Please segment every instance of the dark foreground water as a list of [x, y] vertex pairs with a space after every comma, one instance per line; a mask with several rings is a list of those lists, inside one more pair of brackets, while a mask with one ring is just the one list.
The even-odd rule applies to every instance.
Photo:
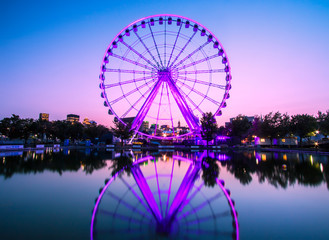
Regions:
[[67, 150], [56, 152], [51, 150], [38, 152], [0, 153], [0, 239], [169, 239], [247, 239], [328, 239], [329, 233], [328, 223], [329, 217], [329, 175], [328, 156], [296, 153], [246, 151], [242, 152], [190, 153], [175, 152], [163, 153], [120, 153], [101, 151], [91, 151], [87, 149], [82, 151]]

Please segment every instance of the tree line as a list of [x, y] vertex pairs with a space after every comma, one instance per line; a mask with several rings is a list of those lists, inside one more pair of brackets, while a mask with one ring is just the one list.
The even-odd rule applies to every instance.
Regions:
[[82, 140], [87, 139], [94, 140], [103, 136], [109, 133], [109, 129], [102, 125], [92, 124], [88, 125], [84, 125], [79, 122], [72, 123], [65, 120], [59, 120], [50, 122], [45, 120], [35, 120], [31, 118], [21, 118], [17, 115], [13, 114], [11, 117], [3, 118], [0, 122], [0, 133], [10, 139], [19, 139], [27, 141], [29, 139], [39, 140], [56, 141], [58, 140], [63, 142], [65, 139], [76, 140]]
[[282, 138], [290, 136], [298, 136], [300, 145], [303, 138], [308, 138], [317, 134], [318, 133], [322, 134], [326, 138], [329, 134], [329, 109], [327, 112], [323, 113], [319, 111], [316, 117], [308, 114], [298, 114], [290, 116], [287, 113], [283, 114], [279, 112], [271, 112], [262, 117], [257, 115], [251, 123], [245, 115], [239, 115], [232, 120], [227, 126], [223, 126], [219, 128], [219, 134], [234, 137], [240, 141], [243, 139], [247, 138], [251, 139], [253, 135], [264, 138], [269, 138], [273, 145], [273, 139], [278, 138]]

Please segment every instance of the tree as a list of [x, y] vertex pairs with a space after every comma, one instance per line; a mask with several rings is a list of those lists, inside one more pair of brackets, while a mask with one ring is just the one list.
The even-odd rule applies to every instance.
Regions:
[[24, 122], [18, 115], [12, 114], [13, 115], [9, 118], [3, 118], [5, 119], [1, 120], [0, 127], [0, 132], [4, 135], [5, 135], [11, 139], [13, 139], [22, 138], [24, 135]]
[[200, 121], [201, 123], [201, 135], [202, 139], [207, 141], [207, 149], [208, 147], [209, 141], [213, 140], [216, 136], [217, 130], [217, 125], [216, 120], [214, 116], [211, 112], [206, 112], [208, 113], [203, 113], [203, 115]]
[[219, 175], [220, 170], [218, 165], [216, 159], [210, 157], [206, 157], [202, 159], [202, 178], [205, 184], [205, 186], [214, 187], [216, 184], [216, 180]]
[[251, 123], [246, 116], [244, 116], [240, 114], [235, 118], [232, 121], [228, 126], [228, 131], [230, 136], [239, 138], [239, 143], [241, 143], [242, 138], [246, 136], [252, 124]]
[[87, 138], [91, 139], [100, 138], [105, 135], [109, 133], [109, 129], [106, 127], [102, 125], [90, 125], [85, 127], [85, 131], [84, 131]]
[[290, 116], [286, 113], [282, 115], [279, 123], [279, 127], [278, 134], [280, 137], [284, 137], [289, 134], [291, 133], [291, 120]]
[[259, 136], [261, 135], [261, 131], [262, 123], [261, 117], [257, 116], [255, 116], [254, 121], [253, 119], [252, 125], [250, 130], [252, 135]]
[[329, 134], [329, 111], [328, 109], [326, 113], [322, 113], [321, 111], [318, 112], [318, 116], [317, 118], [318, 120], [319, 130], [321, 133], [322, 134], [327, 138], [327, 137]]
[[119, 121], [115, 121], [113, 122], [115, 126], [116, 127], [111, 127], [111, 129], [113, 132], [114, 136], [115, 136], [121, 139], [121, 146], [123, 146], [123, 141], [128, 139], [132, 137], [134, 132], [131, 128], [131, 124], [129, 123], [125, 125], [125, 124]]
[[274, 138], [279, 136], [280, 130], [280, 123], [282, 119], [282, 116], [280, 112], [277, 112], [273, 114], [273, 112], [270, 112], [270, 113], [264, 116], [263, 122], [261, 128], [261, 132], [263, 137], [267, 137], [269, 138], [271, 142], [271, 146], [272, 146]]
[[296, 135], [300, 137], [300, 145], [301, 147], [302, 139], [308, 136], [315, 131], [317, 127], [317, 123], [316, 118], [310, 115], [306, 114], [301, 114], [303, 115], [298, 114], [291, 117], [291, 124], [292, 132]]

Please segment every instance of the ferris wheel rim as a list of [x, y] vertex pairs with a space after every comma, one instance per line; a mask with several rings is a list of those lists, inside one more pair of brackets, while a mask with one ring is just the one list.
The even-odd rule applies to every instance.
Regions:
[[[232, 77], [230, 64], [228, 56], [222, 44], [216, 36], [209, 29], [199, 22], [189, 18], [180, 15], [170, 14], [157, 14], [141, 18], [129, 24], [120, 31], [112, 40], [108, 46], [103, 57], [102, 62], [100, 74], [104, 74], [102, 68], [104, 65], [104, 60], [108, 54], [108, 50], [112, 47], [114, 42], [117, 41], [118, 37], [124, 33], [127, 29], [143, 21], [155, 18], [165, 17], [169, 17], [178, 18], [174, 20], [181, 19], [188, 21], [191, 21], [191, 23], [196, 24], [204, 30], [206, 30], [206, 36], [212, 36], [219, 45], [221, 50], [223, 51], [223, 54], [226, 58], [227, 64], [223, 64], [228, 67], [228, 71], [225, 70], [226, 74], [226, 80], [225, 90], [222, 100], [217, 103], [220, 103], [214, 113], [214, 116], [221, 115], [221, 109], [226, 106], [226, 101], [230, 95], [228, 93], [231, 88], [227, 89], [227, 86], [231, 86], [231, 81]], [[126, 123], [122, 120], [122, 116], [119, 116], [113, 108], [108, 99], [107, 94], [104, 87], [102, 87], [102, 93], [105, 97], [105, 101], [107, 106], [111, 112], [115, 115], [120, 122], [126, 125]], [[184, 135], [178, 135], [170, 137], [158, 137], [143, 133], [137, 129], [133, 130], [141, 135], [145, 135], [151, 138], [165, 139], [169, 139], [180, 138], [186, 135], [190, 135], [193, 133], [182, 134]], [[202, 101], [198, 104], [194, 104], [194, 110], [196, 109], [200, 111], [198, 108], [201, 104], [206, 98], [204, 97]], [[129, 103], [133, 109], [135, 109], [133, 105]], [[101, 85], [105, 82], [101, 80]], [[155, 19], [155, 21], [159, 21], [159, 19]], [[207, 87], [210, 87], [211, 82]], [[152, 83], [155, 81], [148, 81]], [[145, 77], [145, 72], [143, 76]], [[160, 60], [161, 62], [161, 57]], [[186, 80], [186, 75], [185, 78]], [[193, 106], [193, 101], [192, 104]]]

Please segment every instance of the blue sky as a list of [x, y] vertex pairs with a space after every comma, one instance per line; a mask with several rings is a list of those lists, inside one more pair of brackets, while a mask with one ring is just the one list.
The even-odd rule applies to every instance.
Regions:
[[109, 126], [114, 118], [109, 117], [100, 97], [98, 74], [104, 52], [114, 36], [123, 28], [133, 21], [143, 17], [155, 14], [168, 13], [180, 15], [193, 19], [204, 25], [216, 35], [224, 46], [230, 60], [233, 75], [231, 95], [227, 108], [223, 110], [223, 116], [217, 120], [221, 124], [240, 113], [248, 115], [265, 114], [271, 111], [289, 112], [288, 114], [304, 113], [315, 114], [318, 110], [327, 111], [329, 101], [329, 32], [328, 28], [329, 16], [329, 1], [173, 1], [56, 1], [52, 2], [38, 1], [8, 1], [0, 3], [0, 27], [1, 31], [0, 46], [0, 118], [9, 116], [13, 113], [25, 117], [37, 118], [40, 112], [48, 112], [51, 120], [64, 119], [68, 113], [80, 114], [81, 118], [87, 117], [105, 125]]

